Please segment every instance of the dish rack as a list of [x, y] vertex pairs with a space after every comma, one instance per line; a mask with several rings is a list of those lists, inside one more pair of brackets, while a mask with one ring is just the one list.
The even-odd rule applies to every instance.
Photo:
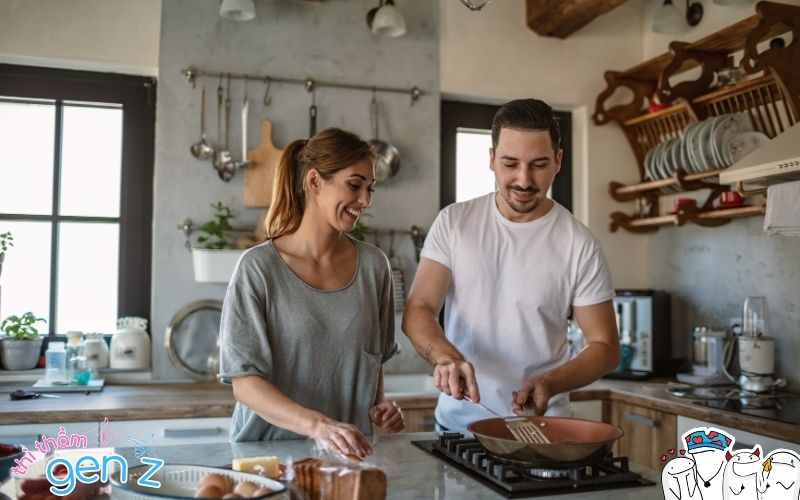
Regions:
[[[796, 123], [800, 116], [800, 73], [792, 67], [794, 61], [800, 60], [800, 7], [763, 1], [756, 5], [756, 14], [693, 43], [671, 42], [668, 52], [622, 72], [609, 71], [604, 75], [608, 86], [597, 97], [593, 120], [598, 126], [613, 121], [621, 127], [637, 159], [639, 182], [631, 184], [613, 182], [609, 183], [609, 195], [618, 202], [637, 202], [637, 213], [612, 212], [610, 230], [615, 233], [620, 227], [634, 233], [651, 233], [664, 226], [681, 226], [688, 222], [707, 227], [724, 225], [739, 217], [763, 215], [766, 206], [762, 202], [724, 208], [714, 204], [731, 186], [719, 184], [717, 175], [729, 166], [720, 161], [700, 167], [687, 165], [680, 146], [692, 124], [707, 121], [710, 130], [728, 114], [739, 113], [746, 115], [751, 130], [772, 139]], [[672, 213], [660, 214], [659, 197], [666, 195], [706, 189], [709, 193], [704, 202], [693, 205], [681, 205]], [[746, 78], [733, 84], [711, 89], [716, 73], [729, 65], [733, 54], [743, 50], [740, 67]], [[606, 108], [613, 94], [622, 87], [635, 94], [631, 103]], [[670, 175], [654, 175], [648, 157], [658, 155], [662, 162], [665, 148], [670, 153], [666, 168], [659, 170]], [[642, 104], [655, 96], [668, 107], [650, 113], [642, 112]], [[700, 75], [697, 79], [672, 85], [673, 77], [699, 67]], [[740, 185], [735, 189], [750, 202], [764, 190], [747, 191]], [[785, 46], [776, 37], [791, 31], [793, 42]], [[756, 45], [767, 40], [771, 41], [769, 49], [759, 52]]]

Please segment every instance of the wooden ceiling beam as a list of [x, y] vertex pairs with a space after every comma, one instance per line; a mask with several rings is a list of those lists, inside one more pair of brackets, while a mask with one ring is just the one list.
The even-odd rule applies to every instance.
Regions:
[[539, 35], [560, 38], [566, 38], [571, 34], [587, 24], [597, 17], [611, 10], [625, 2], [627, 0], [526, 0], [526, 23], [528, 27]]

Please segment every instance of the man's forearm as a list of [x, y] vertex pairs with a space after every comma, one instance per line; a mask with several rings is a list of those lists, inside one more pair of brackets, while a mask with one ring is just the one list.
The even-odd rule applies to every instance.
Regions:
[[432, 365], [454, 361], [460, 361], [464, 359], [460, 352], [447, 340], [442, 329], [438, 323], [435, 316], [428, 308], [423, 305], [407, 304], [403, 324], [403, 331], [409, 339], [417, 352]]
[[593, 382], [613, 370], [618, 363], [619, 351], [603, 342], [591, 342], [574, 358], [566, 363], [542, 375], [542, 376], [554, 395], [580, 388]]

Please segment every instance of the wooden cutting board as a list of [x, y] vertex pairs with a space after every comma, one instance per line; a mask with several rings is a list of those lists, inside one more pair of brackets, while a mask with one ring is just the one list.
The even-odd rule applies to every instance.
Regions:
[[271, 202], [273, 183], [275, 173], [283, 151], [274, 146], [271, 139], [272, 129], [272, 124], [266, 117], [261, 123], [259, 143], [256, 148], [248, 151], [247, 160], [252, 164], [245, 169], [244, 207], [259, 207], [264, 208], [269, 206]]

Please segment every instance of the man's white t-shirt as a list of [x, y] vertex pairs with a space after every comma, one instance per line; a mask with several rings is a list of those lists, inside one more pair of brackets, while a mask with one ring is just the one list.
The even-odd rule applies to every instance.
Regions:
[[[525, 379], [560, 365], [568, 360], [567, 319], [571, 306], [588, 306], [612, 299], [615, 295], [604, 254], [590, 231], [557, 202], [546, 215], [532, 221], [519, 223], [510, 221], [501, 214], [495, 203], [495, 192], [469, 201], [451, 205], [440, 211], [426, 238], [421, 256], [440, 263], [452, 270], [452, 281], [446, 298], [444, 330], [448, 339], [474, 366], [482, 403], [500, 413], [511, 415], [512, 390], [519, 389]], [[465, 432], [468, 423], [492, 416], [476, 405], [455, 399], [442, 393], [439, 397], [435, 415], [438, 423], [452, 431]], [[547, 415], [569, 416], [568, 393], [551, 398]]]

